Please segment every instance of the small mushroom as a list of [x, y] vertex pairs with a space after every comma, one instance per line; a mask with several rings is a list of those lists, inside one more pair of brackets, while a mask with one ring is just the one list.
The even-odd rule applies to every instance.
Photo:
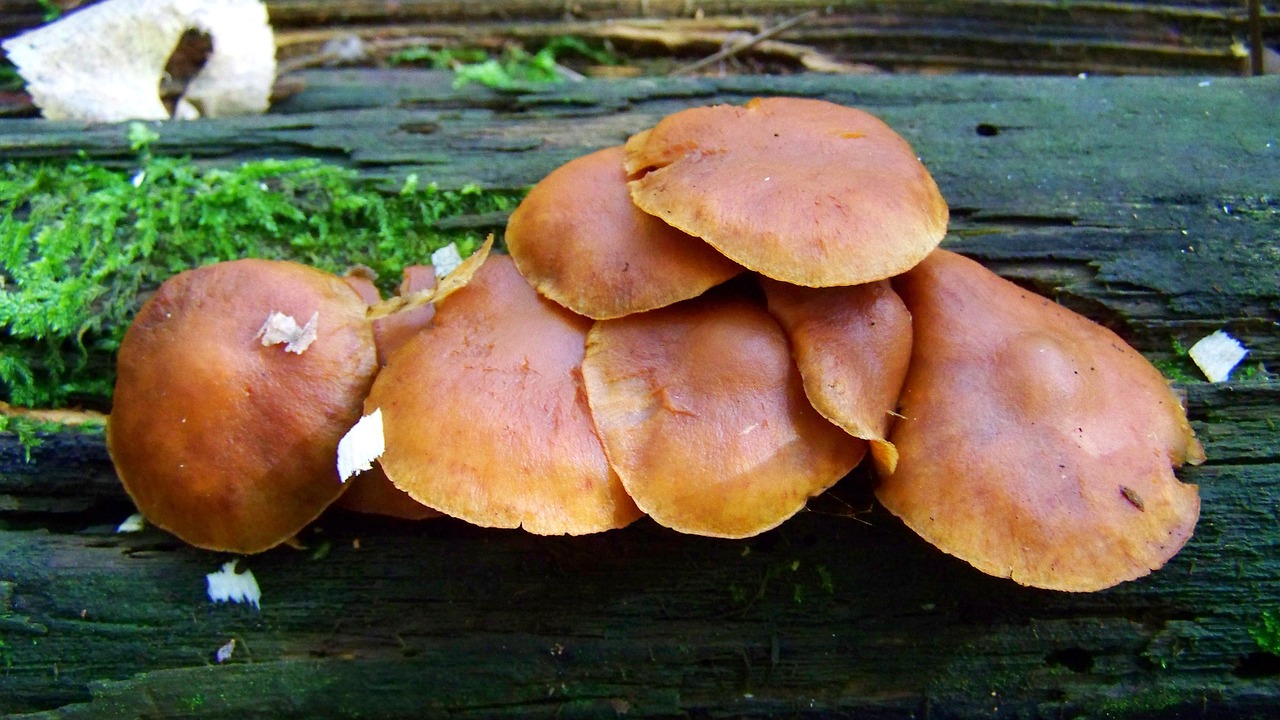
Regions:
[[632, 177], [630, 192], [636, 206], [687, 233], [699, 237], [736, 262], [763, 275], [789, 283], [808, 286], [856, 285], [890, 277], [910, 269], [938, 245], [945, 232], [949, 211], [934, 182], [907, 142], [881, 121], [865, 112], [818, 100], [791, 98], [754, 99], [744, 107], [724, 105], [689, 109], [668, 116], [651, 129], [631, 137], [626, 144], [626, 170]]
[[852, 435], [870, 441], [871, 451], [883, 466], [891, 470], [897, 462], [897, 449], [886, 439], [910, 361], [912, 336], [911, 315], [887, 281], [846, 287], [808, 288], [762, 279], [770, 313], [780, 322], [788, 336], [809, 400], [823, 416]]
[[[356, 512], [383, 515], [411, 520], [418, 520], [439, 517], [441, 513], [420, 503], [392, 484], [380, 466], [376, 464], [370, 468], [353, 476], [347, 481], [350, 487], [335, 504], [339, 507]], [[372, 321], [379, 368], [385, 366], [391, 354], [413, 336], [429, 325], [435, 313], [435, 304], [425, 304]], [[400, 297], [436, 288], [436, 275], [433, 266], [414, 265], [404, 268], [402, 280], [397, 290]], [[382, 299], [376, 287], [368, 277], [350, 274], [344, 278], [361, 296], [368, 305], [375, 305]]]
[[[361, 404], [376, 371], [373, 335], [365, 316], [366, 304], [339, 278], [296, 263], [249, 259], [210, 265], [173, 276], [148, 300], [127, 332], [120, 348], [113, 408], [107, 426], [107, 445], [125, 488], [147, 519], [191, 544], [208, 549], [244, 553], [260, 552], [289, 539], [343, 493], [333, 461], [338, 441], [360, 415]], [[289, 352], [286, 344], [263, 345], [260, 333], [272, 312], [292, 318], [315, 318], [315, 339], [301, 352]]]
[[864, 455], [867, 446], [820, 416], [807, 399], [781, 327], [760, 305], [726, 290], [649, 312], [596, 323], [589, 334], [583, 372], [592, 413], [610, 461], [638, 506], [660, 524], [685, 533], [730, 538], [749, 537], [779, 525], [852, 469]]
[[600, 320], [653, 309], [695, 296], [741, 272], [741, 268], [704, 243], [637, 209], [631, 199], [623, 166], [624, 148], [615, 146], [571, 161], [539, 181], [511, 216], [506, 232], [506, 244], [519, 271], [541, 294], [582, 315]]
[[537, 534], [586, 534], [624, 526], [641, 516], [608, 463], [591, 421], [580, 374], [586, 334], [591, 322], [536, 294], [517, 271], [509, 256], [497, 255], [480, 266], [470, 283], [438, 304], [434, 322], [395, 352], [376, 380], [366, 403], [367, 411], [382, 410], [386, 446], [379, 463], [395, 485], [421, 503], [479, 526], [522, 528]]
[[1094, 591], [1148, 574], [1175, 554], [1191, 536], [1200, 509], [1197, 487], [1177, 481], [1172, 466], [1203, 461], [1203, 454], [1179, 402], [1160, 373], [1111, 331], [1001, 278], [966, 258], [940, 250], [893, 283], [912, 313], [915, 335], [911, 365], [900, 402], [902, 416], [890, 434], [901, 455], [895, 471], [881, 466], [877, 494], [882, 504], [928, 541], [985, 572], [1031, 586], [1068, 591]]

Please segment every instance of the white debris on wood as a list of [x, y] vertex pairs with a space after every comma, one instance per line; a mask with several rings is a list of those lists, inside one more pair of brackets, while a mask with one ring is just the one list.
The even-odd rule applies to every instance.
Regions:
[[251, 571], [236, 572], [237, 560], [233, 560], [223, 564], [220, 570], [206, 575], [208, 597], [215, 603], [226, 602], [246, 603], [260, 609], [260, 589]]
[[297, 354], [302, 353], [317, 339], [318, 311], [314, 313], [305, 325], [299, 326], [296, 320], [291, 316], [272, 310], [256, 336], [261, 339], [262, 346], [285, 344], [285, 351]]
[[1201, 339], [1190, 348], [1188, 355], [1202, 371], [1210, 382], [1222, 382], [1228, 379], [1232, 371], [1244, 358], [1249, 352], [1239, 342], [1223, 331], [1219, 330]]
[[68, 15], [55, 22], [10, 39], [1, 45], [26, 82], [28, 90], [46, 118], [104, 122], [117, 122], [132, 119], [170, 119], [159, 90], [168, 61], [186, 30], [197, 30], [210, 36], [213, 46], [201, 70], [191, 79], [177, 105], [179, 118], [259, 114], [267, 109], [276, 71], [275, 42], [262, 0], [107, 0]]
[[138, 513], [134, 513], [121, 522], [116, 529], [117, 534], [140, 532], [146, 527], [146, 521], [142, 514]]
[[455, 242], [450, 244], [431, 253], [431, 263], [435, 270], [437, 278], [442, 278], [455, 270], [463, 262]]
[[337, 450], [337, 467], [340, 479], [344, 483], [352, 476], [371, 469], [374, 460], [381, 456], [385, 450], [385, 440], [383, 430], [382, 414], [380, 408], [369, 415], [362, 417], [339, 442]]
[[219, 648], [215, 653], [215, 661], [220, 664], [229, 660], [234, 652], [236, 644], [236, 640], [233, 638]]

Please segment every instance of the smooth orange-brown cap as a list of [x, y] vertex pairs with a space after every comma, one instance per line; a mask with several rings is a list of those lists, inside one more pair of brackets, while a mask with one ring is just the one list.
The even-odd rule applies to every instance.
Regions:
[[742, 268], [699, 239], [678, 230], [635, 207], [631, 199], [623, 166], [624, 150], [621, 146], [598, 151], [561, 166], [537, 184], [510, 217], [505, 236], [507, 247], [522, 275], [542, 294], [580, 314], [597, 319], [613, 318], [660, 307], [697, 295], [741, 272]]
[[[185, 272], [169, 279], [143, 307], [121, 343], [113, 409], [107, 426], [108, 446], [123, 484], [146, 519], [198, 547], [244, 553], [263, 551], [293, 536], [343, 493], [334, 464], [337, 442], [360, 416], [362, 402], [376, 371], [374, 342], [362, 299], [339, 278], [296, 263], [250, 259], [216, 264]], [[302, 325], [315, 316], [315, 339], [300, 352], [291, 352], [286, 344], [264, 345], [260, 337], [265, 322], [272, 312], [287, 314]]]
[[518, 273], [508, 256], [490, 256], [467, 285], [439, 303], [433, 323], [396, 351], [376, 381], [366, 403], [366, 411], [382, 410], [385, 451], [379, 461], [394, 484], [419, 502], [482, 527], [521, 527], [537, 534], [583, 534], [625, 526], [641, 515], [609, 466], [590, 418], [580, 371], [589, 321], [536, 294]]
[[627, 141], [626, 171], [637, 178], [630, 183], [632, 198], [641, 209], [690, 234], [702, 238], [732, 260], [766, 276], [794, 284], [809, 286], [856, 285], [897, 275], [915, 265], [942, 241], [949, 213], [938, 188], [908, 143], [880, 120], [859, 110], [812, 99], [769, 98], [753, 100], [744, 107], [725, 105], [695, 108], [676, 113]]
[[852, 469], [865, 453], [866, 445], [823, 418], [810, 406], [781, 328], [758, 304], [723, 291], [649, 312], [596, 323], [589, 335], [583, 371], [592, 412], [610, 461], [639, 507], [661, 524], [684, 533], [731, 538], [748, 537], [777, 526]]
[[1068, 591], [1094, 591], [1148, 574], [1171, 558], [1191, 536], [1200, 509], [1197, 487], [1179, 482], [1171, 467], [1204, 459], [1181, 405], [1160, 373], [1112, 332], [1048, 300], [1004, 280], [972, 261], [941, 249], [893, 283], [913, 315], [915, 335], [913, 358], [900, 403], [902, 415], [890, 435], [901, 455], [895, 472], [882, 474], [877, 494], [883, 504], [928, 541], [985, 572], [1031, 586]]
[[870, 441], [872, 453], [885, 468], [895, 467], [898, 453], [887, 437], [911, 356], [912, 330], [910, 313], [886, 280], [849, 287], [808, 288], [761, 278], [770, 311], [787, 333], [809, 400], [822, 415], [856, 437]]

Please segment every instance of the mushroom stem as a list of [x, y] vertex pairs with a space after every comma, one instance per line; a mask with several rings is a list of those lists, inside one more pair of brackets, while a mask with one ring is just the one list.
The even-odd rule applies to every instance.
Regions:
[[478, 249], [452, 272], [440, 279], [439, 283], [434, 287], [395, 297], [370, 305], [365, 317], [371, 321], [381, 319], [399, 312], [412, 310], [443, 299], [467, 284], [476, 271], [484, 262], [493, 246], [495, 236], [490, 234], [482, 246]]

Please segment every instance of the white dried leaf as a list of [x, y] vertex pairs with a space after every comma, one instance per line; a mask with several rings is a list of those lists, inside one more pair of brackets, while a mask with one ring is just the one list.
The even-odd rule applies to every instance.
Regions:
[[234, 652], [236, 644], [236, 640], [233, 638], [219, 648], [215, 653], [215, 661], [220, 664], [229, 660]]
[[169, 119], [158, 90], [168, 61], [186, 30], [198, 30], [212, 37], [212, 49], [201, 71], [191, 79], [179, 104], [183, 118], [196, 114], [208, 117], [261, 113], [267, 108], [275, 74], [275, 45], [265, 6], [260, 0], [108, 0], [67, 15], [58, 21], [5, 41], [2, 46], [27, 83], [27, 88], [46, 118], [106, 122], [134, 119]]
[[1223, 331], [1219, 330], [1201, 339], [1190, 348], [1188, 355], [1202, 371], [1210, 382], [1222, 382], [1228, 379], [1232, 371], [1244, 358], [1249, 352], [1239, 342]]
[[139, 513], [134, 513], [128, 517], [117, 526], [116, 533], [118, 534], [139, 532], [145, 529], [146, 523], [144, 516]]
[[305, 325], [300, 326], [293, 317], [273, 310], [255, 336], [260, 339], [263, 346], [285, 344], [285, 351], [297, 354], [303, 353], [317, 338], [318, 318], [318, 311], [314, 313]]
[[208, 596], [214, 603], [226, 602], [247, 603], [258, 609], [261, 595], [260, 589], [251, 571], [236, 572], [237, 559], [223, 564], [220, 570], [206, 575]]
[[450, 244], [431, 253], [431, 263], [434, 268], [437, 277], [442, 278], [455, 270], [463, 261], [455, 242]]
[[337, 467], [340, 479], [344, 483], [354, 475], [371, 469], [373, 461], [382, 455], [385, 449], [382, 415], [380, 408], [369, 415], [362, 417], [339, 442], [337, 450]]

